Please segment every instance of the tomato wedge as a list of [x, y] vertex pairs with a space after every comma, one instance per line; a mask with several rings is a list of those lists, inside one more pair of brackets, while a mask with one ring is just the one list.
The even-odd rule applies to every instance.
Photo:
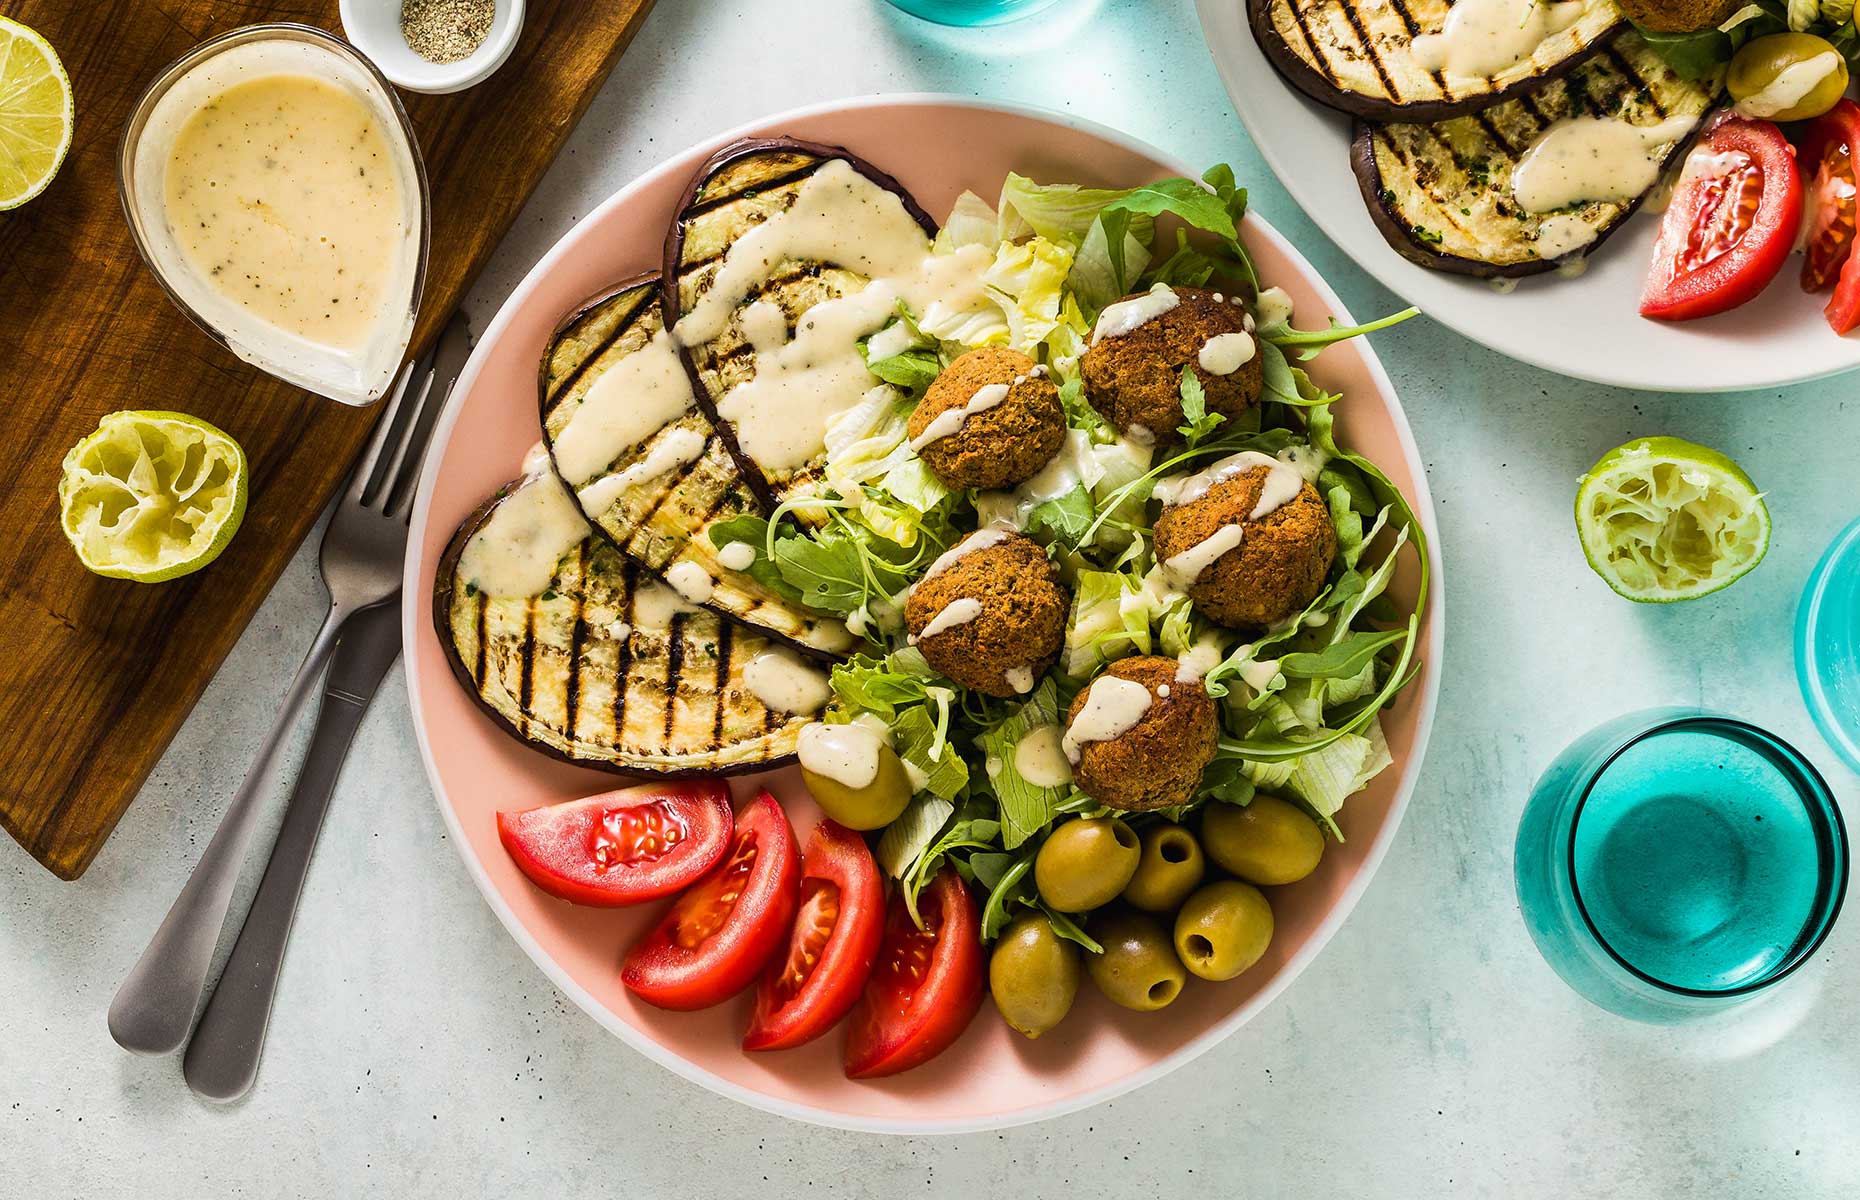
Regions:
[[1640, 308], [1641, 315], [1662, 320], [1687, 320], [1724, 312], [1754, 298], [1778, 274], [1793, 246], [1802, 210], [1802, 184], [1792, 149], [1774, 123], [1735, 118], [1718, 123], [1690, 153], [1662, 222]]
[[753, 1014], [743, 1041], [744, 1050], [779, 1050], [801, 1045], [825, 1033], [847, 1013], [859, 999], [877, 957], [884, 926], [885, 901], [880, 873], [862, 836], [836, 822], [824, 819], [810, 836], [801, 869], [800, 904], [785, 953], [772, 960], [758, 986]]
[[622, 983], [642, 999], [661, 1008], [689, 1011], [714, 1005], [744, 989], [776, 953], [795, 913], [799, 866], [793, 832], [780, 805], [764, 790], [738, 815], [729, 851], [717, 868], [686, 891], [627, 955], [622, 968]]
[[1856, 149], [1860, 147], [1860, 105], [1843, 98], [1834, 108], [1810, 124], [1800, 144], [1800, 160], [1812, 173], [1808, 189], [1809, 216], [1801, 283], [1804, 290], [1815, 292], [1834, 284], [1836, 288], [1824, 312], [1833, 331], [1844, 334], [1860, 324], [1860, 265], [1852, 253], [1856, 230]]
[[673, 894], [714, 867], [729, 845], [732, 819], [728, 789], [719, 781], [644, 784], [532, 810], [499, 812], [496, 819], [500, 839], [513, 861], [537, 886], [552, 895], [576, 904], [605, 907], [636, 904]]
[[923, 929], [913, 922], [900, 893], [892, 898], [879, 959], [852, 1019], [844, 1061], [848, 1078], [861, 1079], [891, 1075], [918, 1066], [945, 1050], [965, 1029], [980, 1006], [984, 991], [984, 957], [975, 905], [954, 869], [945, 865], [918, 899]]

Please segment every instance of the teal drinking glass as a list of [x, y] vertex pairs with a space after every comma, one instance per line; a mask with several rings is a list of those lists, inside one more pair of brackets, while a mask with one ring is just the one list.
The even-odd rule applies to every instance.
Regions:
[[894, 6], [910, 14], [939, 24], [963, 27], [988, 26], [1027, 17], [1053, 4], [1056, 0], [889, 0]]
[[1825, 739], [1853, 770], [1860, 773], [1860, 520], [1853, 521], [1835, 538], [1812, 572], [1798, 606], [1795, 643], [1797, 677], [1808, 711]]
[[1605, 1009], [1643, 1021], [1673, 1022], [1716, 1012], [1750, 998], [1790, 974], [1811, 956], [1833, 926], [1844, 896], [1848, 869], [1848, 845], [1839, 809], [1823, 778], [1794, 748], [1756, 726], [1703, 709], [1663, 708], [1629, 714], [1601, 725], [1570, 745], [1538, 780], [1519, 827], [1514, 864], [1519, 902], [1530, 933], [1545, 959], [1577, 992]]

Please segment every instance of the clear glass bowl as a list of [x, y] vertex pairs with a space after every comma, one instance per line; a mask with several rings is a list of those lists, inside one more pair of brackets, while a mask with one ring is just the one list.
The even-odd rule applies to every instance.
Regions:
[[1856, 519], [1835, 538], [1811, 574], [1796, 611], [1795, 652], [1798, 680], [1808, 711], [1826, 741], [1854, 771], [1860, 771], [1860, 521]]
[[[125, 127], [119, 148], [119, 186], [122, 205], [140, 253], [173, 302], [197, 325], [237, 357], [285, 381], [344, 403], [364, 406], [382, 397], [391, 387], [410, 341], [424, 285], [430, 241], [431, 209], [426, 173], [412, 126], [390, 83], [367, 58], [338, 37], [306, 25], [275, 23], [242, 27], [204, 42], [162, 70], [139, 99]], [[354, 350], [323, 346], [268, 324], [218, 294], [187, 262], [164, 216], [164, 175], [172, 138], [205, 98], [246, 73], [258, 77], [271, 72], [308, 74], [342, 86], [360, 97], [374, 112], [392, 148], [403, 157], [399, 167], [410, 238], [418, 243], [397, 273], [395, 297], [405, 291], [405, 302], [384, 310], [368, 343]]]
[[1518, 901], [1529, 932], [1548, 963], [1577, 992], [1603, 1008], [1638, 1020], [1669, 1023], [1721, 1012], [1771, 988], [1808, 961], [1833, 927], [1846, 891], [1849, 851], [1842, 818], [1830, 789], [1811, 764], [1788, 744], [1756, 726], [1701, 709], [1672, 707], [1632, 713], [1604, 723], [1570, 744], [1538, 779], [1519, 825], [1514, 864]]

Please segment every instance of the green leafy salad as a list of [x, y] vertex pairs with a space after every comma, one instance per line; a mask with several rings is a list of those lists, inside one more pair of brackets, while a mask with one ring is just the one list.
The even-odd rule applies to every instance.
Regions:
[[1825, 40], [1852, 68], [1860, 69], [1860, 29], [1856, 26], [1853, 0], [1760, 0], [1742, 5], [1718, 25], [1688, 32], [1663, 32], [1642, 28], [1640, 34], [1684, 79], [1706, 80], [1724, 69], [1743, 46], [1756, 39], [1787, 32], [1813, 34]]
[[[939, 317], [904, 310], [863, 344], [870, 371], [887, 384], [828, 426], [824, 493], [789, 501], [770, 518], [742, 515], [712, 528], [713, 543], [751, 547], [753, 577], [795, 602], [843, 618], [865, 645], [832, 669], [828, 724], [861, 721], [882, 730], [908, 772], [915, 796], [877, 840], [876, 857], [916, 913], [917, 893], [947, 864], [984, 896], [982, 935], [991, 941], [1018, 912], [1043, 908], [1058, 935], [1097, 949], [1079, 922], [1042, 902], [1031, 875], [1035, 854], [1058, 817], [1106, 811], [1077, 785], [1023, 774], [1022, 741], [1067, 729], [1069, 706], [1107, 665], [1135, 654], [1174, 657], [1196, 676], [1218, 708], [1218, 745], [1191, 802], [1124, 817], [1179, 821], [1202, 804], [1245, 806], [1261, 793], [1292, 801], [1339, 840], [1338, 810], [1391, 762], [1378, 715], [1419, 670], [1414, 656], [1428, 573], [1421, 522], [1385, 474], [1336, 440], [1332, 408], [1347, 399], [1321, 391], [1299, 366], [1333, 343], [1404, 320], [1412, 309], [1366, 326], [1295, 330], [1283, 293], [1262, 286], [1238, 234], [1248, 198], [1224, 164], [1195, 179], [1169, 179], [1125, 191], [1008, 178], [996, 205], [964, 193], [934, 243], [940, 255], [979, 245], [994, 255], [983, 279], [996, 310]], [[1336, 551], [1316, 597], [1281, 622], [1228, 629], [1207, 619], [1157, 556], [1153, 527], [1170, 484], [1244, 451], [1297, 466], [1334, 524]], [[1042, 546], [1071, 598], [1057, 663], [1018, 694], [1004, 699], [959, 686], [933, 669], [901, 621], [907, 596], [943, 554], [973, 530], [1010, 527]], [[1195, 370], [1180, 369], [1180, 428], [1157, 437], [1122, 436], [1093, 406], [1080, 365], [1107, 305], [1156, 288], [1218, 288], [1244, 304], [1262, 378], [1259, 401], [1233, 417], [1213, 410]], [[909, 417], [932, 383], [958, 356], [979, 347], [1009, 347], [1034, 359], [1057, 388], [1066, 423], [1063, 447], [1044, 470], [1012, 491], [957, 490], [945, 484], [911, 445]], [[1420, 561], [1420, 592], [1412, 607], [1394, 602], [1389, 587], [1404, 547]], [[807, 523], [783, 520], [793, 509], [809, 509]]]

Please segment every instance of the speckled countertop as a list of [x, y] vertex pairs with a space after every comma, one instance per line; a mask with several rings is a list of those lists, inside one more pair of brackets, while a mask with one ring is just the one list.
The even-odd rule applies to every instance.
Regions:
[[[132, 1059], [109, 1042], [107, 1002], [210, 834], [322, 612], [311, 552], [298, 556], [109, 844], [80, 883], [59, 883], [9, 844], [0, 850], [0, 1197], [586, 1196], [755, 1195], [1830, 1197], [1860, 1194], [1860, 1059], [1851, 997], [1860, 993], [1860, 919], [1848, 919], [1794, 986], [1728, 1024], [1668, 1031], [1605, 1016], [1566, 990], [1536, 955], [1516, 914], [1509, 845], [1528, 785], [1561, 745], [1603, 717], [1655, 702], [1702, 702], [1768, 725], [1809, 752], [1845, 799], [1860, 793], [1810, 727], [1794, 687], [1788, 640], [1796, 596], [1819, 550], [1860, 508], [1854, 485], [1860, 422], [1852, 377], [1790, 391], [1698, 398], [1638, 395], [1569, 381], [1512, 363], [1420, 320], [1377, 340], [1408, 409], [1437, 500], [1450, 601], [1440, 716], [1412, 808], [1380, 875], [1333, 943], [1273, 1006], [1222, 1046], [1161, 1082], [1078, 1116], [996, 1134], [928, 1141], [822, 1131], [744, 1109], [654, 1067], [567, 1003], [496, 924], [448, 843], [419, 764], [398, 669], [364, 724], [309, 880], [256, 1093], [225, 1111], [195, 1101], [172, 1060]], [[1231, 161], [1264, 213], [1302, 247], [1360, 316], [1397, 304], [1317, 233], [1271, 178], [1231, 113], [1186, 0], [1062, 0], [1060, 30], [953, 35], [913, 22], [874, 0], [662, 0], [468, 302], [478, 329], [546, 246], [612, 190], [701, 136], [797, 104], [891, 89], [956, 91], [1059, 107], [1121, 128], [1194, 162]], [[1730, 592], [1701, 603], [1646, 610], [1617, 601], [1583, 566], [1568, 516], [1574, 480], [1599, 452], [1636, 434], [1674, 433], [1730, 451], [1768, 491], [1777, 529], [1768, 561]]]

